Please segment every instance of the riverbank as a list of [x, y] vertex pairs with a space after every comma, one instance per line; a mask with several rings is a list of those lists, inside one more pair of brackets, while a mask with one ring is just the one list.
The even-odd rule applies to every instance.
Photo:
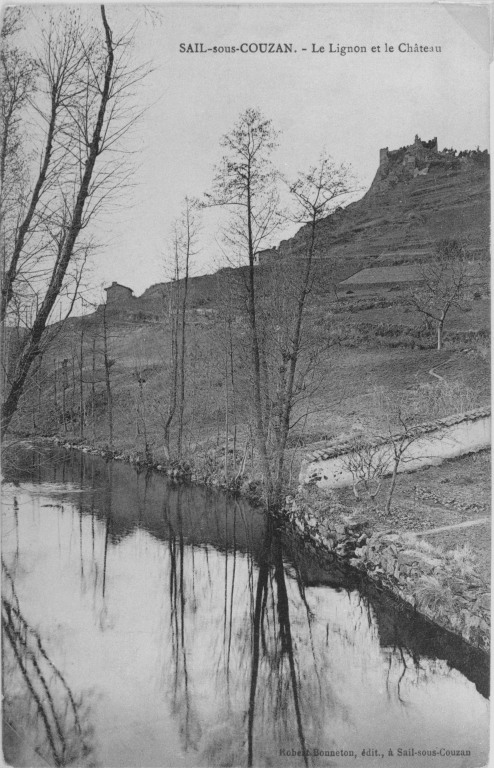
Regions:
[[[445, 550], [468, 546], [475, 555], [476, 565], [485, 584], [491, 585], [491, 491], [490, 487], [491, 469], [491, 454], [490, 449], [456, 458], [445, 460], [441, 465], [424, 468], [417, 472], [401, 474], [395, 488], [391, 510], [388, 514], [381, 503], [371, 504], [364, 499], [356, 500], [351, 488], [340, 489], [333, 494], [333, 506], [340, 504], [342, 509], [349, 507], [368, 519], [374, 532], [392, 529], [416, 534], [440, 549]], [[386, 499], [391, 480], [385, 477], [379, 497]]]
[[312, 489], [287, 498], [284, 514], [292, 528], [318, 549], [332, 553], [360, 572], [381, 588], [393, 594], [427, 619], [462, 638], [471, 645], [485, 652], [490, 650], [490, 627], [491, 605], [490, 587], [476, 566], [474, 553], [466, 546], [447, 550], [436, 547], [412, 533], [392, 529], [375, 531], [367, 518], [358, 514], [346, 515], [329, 507], [323, 496]]
[[75, 450], [94, 455], [98, 455], [108, 460], [124, 462], [146, 470], [151, 470], [164, 474], [171, 480], [175, 482], [190, 482], [200, 485], [204, 485], [231, 493], [240, 495], [252, 504], [259, 506], [262, 502], [262, 490], [261, 479], [239, 471], [234, 475], [227, 478], [221, 465], [220, 452], [210, 450], [203, 454], [197, 455], [195, 459], [189, 457], [167, 461], [164, 456], [158, 458], [151, 456], [146, 456], [142, 451], [125, 449], [117, 447], [111, 448], [107, 445], [95, 445], [87, 442], [82, 439], [65, 439], [59, 436], [47, 438], [37, 438], [39, 442], [51, 443], [69, 450]]

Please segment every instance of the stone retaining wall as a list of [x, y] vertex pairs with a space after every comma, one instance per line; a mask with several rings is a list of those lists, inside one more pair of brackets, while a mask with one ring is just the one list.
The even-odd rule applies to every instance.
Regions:
[[[490, 409], [479, 409], [446, 419], [415, 426], [413, 430], [414, 438], [403, 453], [398, 472], [409, 472], [425, 466], [440, 464], [444, 459], [451, 458], [481, 450], [489, 447], [491, 438]], [[351, 486], [355, 480], [346, 462], [347, 456], [353, 445], [350, 440], [308, 454], [302, 463], [299, 479], [300, 483], [316, 483], [318, 487], [323, 489]], [[385, 467], [384, 474], [391, 474], [393, 463], [393, 443], [399, 444], [402, 438], [399, 434], [388, 437], [381, 437], [368, 443], [377, 450], [373, 460], [375, 466]]]
[[[422, 424], [417, 425], [413, 428], [416, 433], [428, 434], [441, 431], [446, 427], [452, 427], [466, 422], [470, 422], [490, 417], [491, 409], [488, 407], [479, 408], [440, 419], [436, 419]], [[351, 439], [346, 438], [345, 440], [335, 440], [324, 447], [307, 453], [305, 459], [310, 463], [333, 458], [346, 454], [351, 450], [353, 444]], [[369, 445], [374, 446], [387, 443], [392, 440], [400, 438], [400, 432], [390, 436], [377, 437], [373, 440], [369, 440]]]
[[329, 517], [327, 513], [317, 513], [302, 499], [287, 497], [284, 513], [290, 524], [317, 547], [333, 554], [361, 572], [374, 582], [407, 603], [420, 614], [447, 630], [461, 637], [475, 647], [488, 652], [490, 645], [490, 591], [470, 563], [466, 562], [459, 552], [441, 553], [410, 534], [403, 534], [392, 531], [373, 533], [366, 520], [343, 518], [337, 520]]

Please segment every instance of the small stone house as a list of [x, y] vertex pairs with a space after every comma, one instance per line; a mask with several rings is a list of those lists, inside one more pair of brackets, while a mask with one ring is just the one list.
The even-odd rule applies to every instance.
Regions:
[[110, 287], [104, 289], [107, 294], [106, 304], [109, 306], [114, 306], [117, 304], [125, 303], [134, 298], [132, 289], [113, 281]]

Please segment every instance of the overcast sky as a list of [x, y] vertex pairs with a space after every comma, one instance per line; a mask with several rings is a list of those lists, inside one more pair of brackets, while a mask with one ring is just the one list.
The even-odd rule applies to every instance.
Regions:
[[[132, 193], [125, 209], [101, 224], [98, 235], [105, 245], [95, 256], [91, 280], [96, 286], [115, 280], [131, 287], [138, 296], [152, 283], [165, 279], [163, 260], [172, 221], [178, 214], [183, 196], [200, 196], [210, 187], [214, 165], [221, 158], [220, 137], [231, 129], [239, 114], [248, 107], [258, 107], [282, 134], [274, 159], [279, 169], [290, 178], [316, 160], [324, 146], [337, 162], [350, 162], [366, 190], [378, 167], [380, 147], [394, 149], [413, 142], [416, 133], [426, 140], [437, 135], [440, 148], [487, 148], [489, 136], [489, 58], [481, 42], [487, 18], [484, 8], [473, 8], [474, 16], [455, 16], [443, 6], [435, 5], [221, 5], [181, 5], [158, 5], [159, 17], [153, 22], [140, 6], [108, 5], [109, 22], [120, 29], [139, 18], [135, 52], [135, 62], [150, 61], [155, 69], [138, 88], [137, 107], [148, 106], [131, 144], [139, 149]], [[203, 43], [204, 48], [266, 42], [292, 43], [295, 54], [236, 53], [180, 53], [180, 43]], [[220, 256], [218, 218], [206, 212], [200, 253], [196, 259], [196, 273], [214, 272]], [[441, 47], [441, 53], [401, 53], [396, 48], [402, 43]], [[330, 42], [335, 46], [367, 46], [367, 53], [342, 55], [327, 53]], [[313, 44], [326, 48], [324, 53], [311, 53]], [[385, 53], [384, 44], [394, 45], [394, 53]], [[380, 52], [371, 52], [372, 46], [380, 46]]]

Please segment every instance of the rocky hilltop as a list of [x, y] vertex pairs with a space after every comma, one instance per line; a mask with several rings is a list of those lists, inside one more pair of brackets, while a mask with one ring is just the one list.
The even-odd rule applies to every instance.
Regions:
[[[318, 257], [346, 264], [351, 272], [352, 264], [356, 268], [418, 262], [425, 258], [439, 239], [459, 237], [472, 253], [487, 255], [489, 248], [489, 153], [478, 150], [459, 152], [452, 149], [438, 150], [437, 138], [425, 142], [416, 136], [413, 144], [396, 150], [381, 149], [379, 166], [371, 186], [362, 199], [336, 211], [319, 224]], [[259, 255], [260, 264], [264, 264], [273, 259], [303, 256], [307, 228], [303, 226], [292, 239], [281, 242], [277, 248], [262, 251]]]
[[[337, 210], [318, 224], [317, 255], [320, 267], [325, 273], [331, 261], [331, 279], [335, 285], [365, 268], [415, 264], [427, 258], [437, 241], [446, 238], [459, 238], [474, 257], [488, 256], [490, 211], [489, 188], [489, 153], [478, 150], [458, 152], [452, 149], [438, 150], [437, 138], [425, 142], [416, 136], [413, 144], [395, 150], [381, 149], [378, 169], [370, 188], [361, 199]], [[107, 289], [107, 306], [112, 315], [136, 322], [153, 322], [160, 318], [170, 293], [171, 283], [159, 283], [150, 287], [139, 297], [133, 296], [131, 289], [115, 283]], [[215, 310], [223, 273], [231, 270], [220, 270], [217, 274], [194, 277], [189, 280], [189, 308], [205, 314]], [[278, 247], [261, 251], [258, 255], [261, 269], [274, 260], [301, 257], [305, 255], [307, 227], [302, 227], [293, 238], [281, 242]]]

